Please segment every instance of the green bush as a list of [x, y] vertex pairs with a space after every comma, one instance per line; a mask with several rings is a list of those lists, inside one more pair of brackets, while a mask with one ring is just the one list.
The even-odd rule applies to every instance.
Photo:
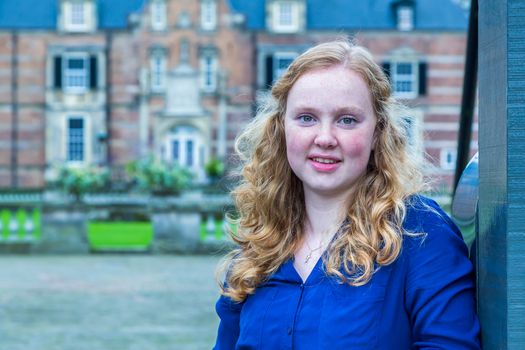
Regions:
[[223, 162], [219, 159], [215, 158], [211, 158], [205, 165], [205, 171], [207, 175], [210, 179], [217, 179], [223, 176], [225, 171], [225, 166]]
[[68, 166], [64, 166], [58, 169], [58, 177], [54, 182], [54, 186], [66, 193], [74, 195], [78, 200], [83, 194], [97, 192], [107, 188], [109, 181], [109, 173], [107, 169], [94, 166], [82, 166], [78, 167]]
[[139, 189], [144, 190], [157, 195], [174, 195], [189, 187], [193, 178], [193, 174], [189, 170], [174, 164], [171, 165], [159, 162], [150, 157], [143, 160], [133, 161], [127, 164], [126, 169], [127, 174], [138, 187]]

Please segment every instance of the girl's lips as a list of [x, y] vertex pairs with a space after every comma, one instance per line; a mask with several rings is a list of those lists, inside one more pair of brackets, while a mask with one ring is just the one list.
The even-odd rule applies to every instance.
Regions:
[[314, 169], [321, 172], [331, 172], [336, 170], [340, 165], [341, 161], [333, 158], [317, 157], [310, 157], [308, 159]]

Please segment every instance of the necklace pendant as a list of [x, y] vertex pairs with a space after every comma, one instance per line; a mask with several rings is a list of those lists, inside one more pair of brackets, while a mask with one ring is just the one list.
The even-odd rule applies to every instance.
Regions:
[[304, 263], [305, 264], [307, 264], [311, 258], [312, 254], [312, 252], [309, 252], [305, 258]]

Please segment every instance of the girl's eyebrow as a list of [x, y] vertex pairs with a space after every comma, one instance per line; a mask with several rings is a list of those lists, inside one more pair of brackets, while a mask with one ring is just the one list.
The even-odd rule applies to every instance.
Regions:
[[346, 107], [343, 107], [336, 110], [336, 114], [346, 114], [344, 113], [356, 114], [360, 115], [364, 114], [364, 111], [360, 108], [356, 106], [350, 106]]
[[[347, 114], [355, 114], [360, 115], [364, 114], [364, 111], [360, 108], [356, 106], [344, 106], [346, 107], [341, 107], [334, 110], [332, 113], [335, 113], [336, 115]], [[291, 110], [296, 113], [299, 112], [303, 112], [316, 114], [320, 111], [314, 107], [306, 105], [296, 105], [298, 106], [294, 106]]]

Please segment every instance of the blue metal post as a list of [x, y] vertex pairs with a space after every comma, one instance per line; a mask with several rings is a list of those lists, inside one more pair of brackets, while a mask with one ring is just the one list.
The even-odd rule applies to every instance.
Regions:
[[480, 174], [478, 256], [478, 306], [482, 329], [483, 349], [525, 349], [525, 62], [525, 0], [479, 0], [479, 170]]

